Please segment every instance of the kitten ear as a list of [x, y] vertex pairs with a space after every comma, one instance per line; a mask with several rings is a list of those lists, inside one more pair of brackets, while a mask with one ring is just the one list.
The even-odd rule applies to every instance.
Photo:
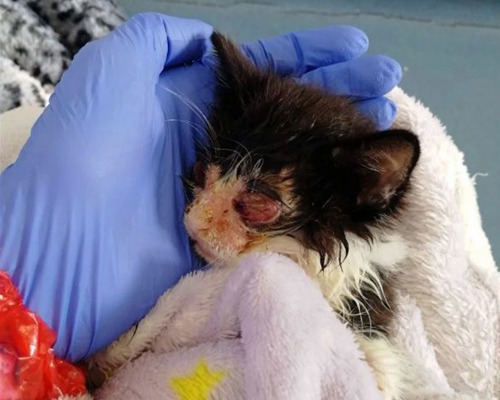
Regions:
[[211, 36], [211, 40], [218, 59], [218, 76], [221, 82], [225, 84], [226, 88], [230, 90], [234, 89], [239, 90], [244, 89], [248, 87], [248, 80], [256, 77], [260, 75], [258, 70], [242, 53], [238, 46], [222, 34], [218, 32], [214, 32]]
[[374, 133], [348, 149], [346, 154], [350, 165], [357, 179], [356, 198], [357, 206], [361, 208], [375, 210], [380, 212], [394, 205], [404, 192], [411, 174], [418, 160], [420, 153], [419, 139], [412, 133], [404, 130], [388, 130], [382, 132]]

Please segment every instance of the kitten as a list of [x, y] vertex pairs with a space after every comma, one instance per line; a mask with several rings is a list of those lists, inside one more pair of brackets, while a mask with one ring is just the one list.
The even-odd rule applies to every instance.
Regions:
[[387, 235], [402, 206], [405, 194], [408, 190], [410, 177], [419, 157], [419, 141], [413, 133], [402, 130], [376, 131], [374, 124], [354, 107], [351, 99], [327, 93], [318, 88], [297, 83], [291, 78], [281, 77], [270, 71], [260, 71], [251, 64], [233, 43], [217, 32], [211, 37], [218, 60], [217, 99], [208, 126], [208, 143], [201, 148], [189, 184], [194, 197], [185, 212], [185, 224], [199, 254], [214, 266], [234, 265], [242, 255], [255, 251], [272, 251], [287, 255], [304, 268], [320, 285], [325, 296], [337, 314], [352, 327], [387, 399], [396, 399], [401, 396], [403, 368], [401, 359], [387, 337], [392, 315], [390, 282], [392, 269], [405, 257], [405, 247], [396, 235]]

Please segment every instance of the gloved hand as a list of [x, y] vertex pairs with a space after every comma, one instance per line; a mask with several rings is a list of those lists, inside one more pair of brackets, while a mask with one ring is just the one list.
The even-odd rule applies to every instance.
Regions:
[[[0, 178], [0, 269], [9, 271], [28, 306], [59, 334], [55, 348], [57, 354], [74, 361], [88, 356], [110, 343], [147, 313], [161, 294], [200, 263], [192, 251], [183, 225], [184, 189], [180, 178], [194, 161], [195, 142], [202, 137], [204, 119], [213, 96], [214, 74], [205, 61], [210, 53], [208, 41], [212, 28], [205, 23], [155, 14], [142, 14], [133, 18], [109, 35], [84, 47], [77, 56], [57, 87], [48, 107], [33, 127], [31, 136], [15, 164], [4, 171]], [[396, 114], [393, 104], [381, 97], [399, 81], [402, 72], [396, 62], [385, 57], [357, 58], [367, 49], [368, 41], [361, 31], [349, 27], [334, 27], [301, 32], [243, 46], [246, 52], [258, 66], [271, 66], [277, 71], [360, 99], [359, 105], [385, 129]]]

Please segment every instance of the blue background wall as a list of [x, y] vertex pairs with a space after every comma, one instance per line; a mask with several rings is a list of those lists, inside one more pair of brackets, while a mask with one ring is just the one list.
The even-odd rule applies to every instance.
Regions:
[[160, 11], [168, 14], [203, 19], [238, 40], [244, 41], [300, 29], [335, 24], [351, 24], [364, 30], [370, 38], [370, 52], [390, 55], [400, 62], [405, 72], [401, 86], [409, 93], [422, 100], [444, 123], [464, 154], [471, 174], [488, 173], [488, 177], [477, 177], [477, 188], [484, 226], [492, 244], [497, 265], [500, 261], [500, 212], [499, 208], [500, 184], [500, 0], [420, 0], [416, 1], [394, 0], [270, 0], [251, 1], [223, 0], [180, 1], [156, 0], [118, 0], [129, 15], [143, 11]]

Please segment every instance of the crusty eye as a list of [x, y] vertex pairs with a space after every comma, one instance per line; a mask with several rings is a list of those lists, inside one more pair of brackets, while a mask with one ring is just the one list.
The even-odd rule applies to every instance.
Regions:
[[281, 203], [278, 201], [271, 198], [264, 194], [256, 192], [249, 192], [247, 191], [242, 193], [233, 200], [233, 208], [237, 211], [244, 222], [251, 227], [257, 227], [270, 224], [276, 221], [279, 217], [281, 213]]
[[193, 167], [193, 179], [198, 186], [203, 187], [204, 187], [206, 174], [206, 164], [201, 161], [197, 161]]

